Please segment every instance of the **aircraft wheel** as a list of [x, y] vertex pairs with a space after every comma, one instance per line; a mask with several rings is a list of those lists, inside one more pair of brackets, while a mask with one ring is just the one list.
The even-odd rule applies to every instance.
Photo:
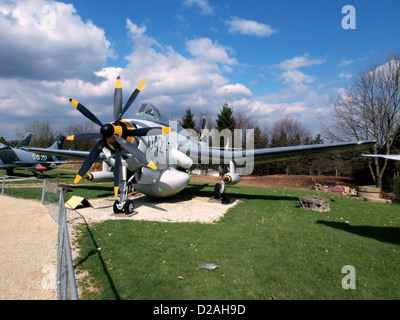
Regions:
[[220, 199], [221, 197], [221, 187], [222, 187], [220, 183], [217, 183], [214, 188], [214, 199]]
[[123, 210], [125, 213], [126, 214], [130, 214], [134, 212], [134, 204], [132, 200], [127, 200], [123, 208]]
[[122, 210], [118, 209], [117, 204], [119, 204], [119, 201], [117, 200], [114, 202], [113, 209], [114, 214], [119, 214], [125, 212]]

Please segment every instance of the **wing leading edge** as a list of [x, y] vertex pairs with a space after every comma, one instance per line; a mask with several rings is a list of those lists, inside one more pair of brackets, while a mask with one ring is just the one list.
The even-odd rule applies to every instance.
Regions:
[[260, 164], [275, 161], [294, 159], [299, 158], [304, 156], [321, 155], [333, 153], [338, 153], [365, 150], [373, 146], [376, 142], [372, 140], [362, 141], [338, 143], [296, 146], [247, 150], [233, 151], [214, 148], [202, 147], [203, 148], [194, 147], [190, 147], [186, 149], [183, 147], [179, 150], [199, 163], [206, 163], [203, 161], [209, 159], [209, 163], [222, 163], [229, 164], [229, 161], [233, 161], [237, 164], [241, 164], [252, 161], [256, 164]]

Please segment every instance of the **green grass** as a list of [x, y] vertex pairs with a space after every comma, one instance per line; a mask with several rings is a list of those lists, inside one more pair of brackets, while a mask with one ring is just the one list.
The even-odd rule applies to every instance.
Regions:
[[[399, 265], [400, 249], [400, 206], [370, 203], [327, 193], [322, 196], [332, 198], [330, 213], [319, 213], [300, 209], [298, 197], [312, 192], [289, 189], [256, 188], [234, 186], [227, 189], [230, 196], [240, 198], [243, 202], [232, 209], [217, 224], [183, 223], [170, 223], [112, 220], [80, 228], [79, 244], [81, 248], [80, 256], [76, 261], [77, 271], [88, 270], [91, 286], [84, 285], [82, 299], [271, 299], [400, 299]], [[344, 290], [340, 284], [345, 275], [340, 272], [345, 265], [353, 265], [356, 271], [356, 290]], [[184, 192], [211, 197], [213, 186], [190, 184]], [[214, 263], [221, 267], [211, 271], [197, 268], [204, 263]]]
[[[322, 196], [332, 199], [330, 213], [320, 213], [302, 210], [299, 205], [298, 197], [312, 192], [289, 189], [255, 188], [234, 186], [228, 188], [228, 196], [240, 198], [243, 202], [233, 208], [217, 224], [183, 223], [167, 223], [113, 220], [80, 228], [79, 244], [81, 248], [80, 256], [75, 262], [77, 272], [88, 271], [92, 287], [83, 281], [84, 290], [80, 299], [320, 299], [400, 299], [399, 265], [400, 245], [400, 204], [389, 205], [365, 202], [324, 192]], [[94, 184], [83, 180], [77, 185], [72, 185], [77, 169], [62, 169], [59, 182], [71, 185], [70, 191], [64, 194], [65, 201], [75, 194], [89, 198], [113, 196], [112, 183]], [[40, 200], [42, 191], [41, 186], [33, 188], [18, 187], [18, 184], [38, 184], [37, 180], [26, 180], [22, 182], [12, 182], [15, 186], [6, 188], [6, 195]], [[344, 265], [353, 265], [356, 271], [356, 290], [344, 290], [340, 284], [344, 276], [341, 272]], [[183, 192], [210, 197], [214, 188], [207, 184], [190, 184]], [[58, 170], [53, 170], [45, 173], [46, 179], [54, 183], [58, 182]], [[221, 267], [211, 271], [197, 268], [204, 263], [215, 263]], [[31, 177], [31, 173], [18, 169], [16, 175]]]
[[[53, 169], [44, 173], [44, 178], [48, 181], [57, 184], [57, 183], [70, 185], [68, 192], [64, 194], [64, 200], [67, 201], [74, 195], [78, 195], [90, 199], [100, 197], [106, 197], [113, 196], [113, 183], [93, 183], [84, 179], [78, 184], [73, 184], [74, 179], [78, 171], [77, 169], [62, 169], [59, 177], [58, 169]], [[14, 179], [16, 180], [7, 180], [7, 185], [5, 189], [5, 195], [14, 196], [12, 197], [39, 200], [40, 200], [42, 196], [43, 179], [38, 179], [20, 180]], [[14, 169], [16, 176], [30, 178], [34, 175], [22, 168]], [[34, 187], [20, 187], [20, 185], [31, 185]], [[3, 181], [1, 178], [0, 183]]]

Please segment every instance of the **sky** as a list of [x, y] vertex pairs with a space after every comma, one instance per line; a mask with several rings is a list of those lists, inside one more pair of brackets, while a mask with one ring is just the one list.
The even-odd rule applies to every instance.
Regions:
[[83, 123], [87, 121], [69, 102], [69, 97], [79, 101], [93, 112], [103, 122], [112, 121], [113, 95], [117, 76], [121, 76], [125, 102], [143, 78], [148, 79], [139, 96], [124, 117], [133, 117], [142, 102], [150, 102], [166, 115], [178, 119], [183, 116], [188, 106], [196, 116], [202, 113], [216, 116], [225, 101], [237, 112], [242, 111], [256, 119], [262, 128], [283, 117], [296, 118], [315, 135], [321, 132], [320, 125], [331, 120], [330, 106], [332, 102], [371, 59], [382, 60], [390, 53], [400, 49], [400, 1], [348, 0], [344, 1], [296, 0], [228, 0], [148, 0], [144, 1], [115, 0], [56, 1], [50, 0], [0, 0], [0, 135], [9, 140], [15, 139], [17, 132], [24, 133], [26, 123], [38, 120], [51, 122], [56, 130], [63, 131], [70, 123]]

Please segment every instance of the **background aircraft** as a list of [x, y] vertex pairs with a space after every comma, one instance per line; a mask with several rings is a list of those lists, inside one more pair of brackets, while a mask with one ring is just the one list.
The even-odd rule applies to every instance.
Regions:
[[[29, 144], [32, 134], [30, 133], [19, 143], [17, 147], [11, 147], [4, 144], [0, 143], [0, 169], [5, 170], [7, 175], [14, 175], [14, 168], [21, 167], [26, 167], [26, 171], [31, 171], [37, 177], [41, 175], [43, 171], [49, 170], [53, 166], [63, 163], [59, 157], [31, 152], [21, 149], [26, 147]], [[65, 137], [61, 136], [50, 148], [43, 150], [58, 150], [62, 148]]]
[[400, 155], [377, 155], [367, 154], [363, 154], [363, 156], [368, 157], [374, 157], [387, 159], [392, 160], [400, 160]]
[[171, 122], [150, 103], [142, 104], [134, 118], [130, 119], [121, 119], [140, 92], [146, 79], [142, 81], [122, 108], [122, 88], [120, 76], [116, 82], [114, 97], [114, 120], [108, 123], [103, 124], [91, 111], [75, 100], [69, 99], [73, 106], [87, 118], [100, 127], [99, 132], [75, 135], [66, 138], [70, 140], [85, 140], [98, 139], [97, 145], [90, 152], [66, 150], [49, 150], [37, 148], [27, 148], [32, 151], [86, 158], [75, 179], [74, 183], [78, 183], [86, 174], [96, 160], [105, 160], [103, 164], [103, 171], [88, 174], [87, 178], [92, 181], [114, 181], [115, 195], [121, 188], [120, 197], [114, 204], [114, 213], [133, 213], [133, 202], [126, 197], [131, 185], [140, 192], [153, 197], [170, 197], [180, 192], [189, 184], [190, 177], [186, 170], [190, 169], [193, 164], [201, 163], [224, 164], [230, 168], [223, 174], [221, 183], [216, 184], [214, 194], [215, 198], [223, 197], [226, 185], [235, 184], [240, 181], [240, 176], [237, 172], [236, 165], [240, 164], [259, 163], [288, 159], [304, 156], [366, 149], [373, 145], [376, 141], [369, 141], [274, 148], [247, 150], [211, 148], [203, 140], [206, 130], [205, 122], [198, 138], [194, 137], [175, 122]]

